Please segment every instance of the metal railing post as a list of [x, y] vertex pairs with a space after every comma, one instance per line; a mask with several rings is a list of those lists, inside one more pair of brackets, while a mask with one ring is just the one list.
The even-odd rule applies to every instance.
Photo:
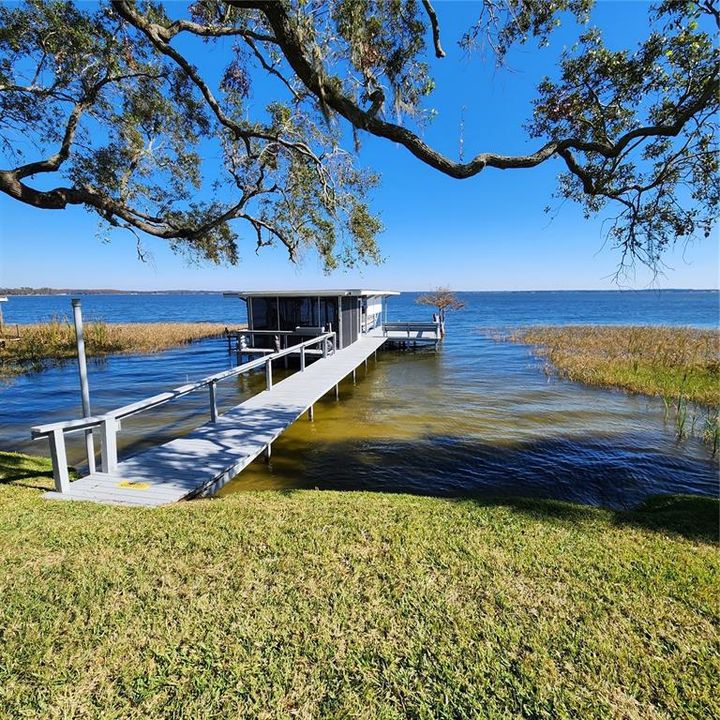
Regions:
[[[78, 367], [81, 390], [82, 407], [84, 417], [91, 417], [85, 347], [84, 338], [82, 312], [80, 299], [71, 299], [71, 306], [72, 304], [78, 359]], [[92, 431], [87, 429], [84, 434], [89, 473], [93, 474], [96, 470], [95, 455]]]
[[209, 384], [209, 390], [210, 412], [211, 422], [217, 422], [218, 412], [216, 390], [217, 381], [211, 381]]
[[53, 469], [53, 474], [56, 491], [61, 493], [69, 490], [70, 480], [67, 465], [66, 451], [63, 431], [60, 429], [55, 429], [49, 435], [50, 446]]
[[270, 357], [268, 357], [266, 363], [266, 368], [265, 366], [266, 374], [266, 389], [271, 390], [273, 385], [272, 372], [272, 361]]
[[103, 473], [113, 473], [117, 468], [117, 433], [118, 425], [117, 420], [113, 417], [105, 417], [100, 427], [101, 433], [101, 467]]
[[323, 349], [322, 354], [323, 352], [323, 358], [327, 358], [328, 354], [328, 339], [326, 336], [323, 340]]
[[305, 349], [305, 345], [302, 345], [301, 349], [300, 360], [300, 367], [301, 371], [305, 372], [306, 362]]

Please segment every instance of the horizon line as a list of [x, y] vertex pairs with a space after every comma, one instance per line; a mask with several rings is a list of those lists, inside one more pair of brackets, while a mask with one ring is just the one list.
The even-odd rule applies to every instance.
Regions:
[[[105, 293], [120, 294], [221, 294], [234, 291], [227, 290], [175, 288], [169, 289], [129, 289], [107, 288], [66, 288], [22, 286], [18, 287], [0, 287], [0, 295], [23, 296], [65, 294], [75, 293], [80, 294], [101, 294]], [[459, 289], [449, 288], [451, 292], [462, 293], [515, 293], [530, 292], [534, 293], [549, 292], [625, 292], [720, 292], [720, 288], [716, 287], [691, 288], [687, 287], [658, 288], [648, 287], [644, 288], [576, 288], [552, 289], [547, 288], [499, 289]], [[432, 292], [436, 287], [423, 289], [401, 290], [397, 292], [411, 293], [416, 292]], [[288, 287], [283, 291], [294, 290], [301, 292], [325, 288], [299, 288]], [[41, 290], [46, 292], [32, 292]]]

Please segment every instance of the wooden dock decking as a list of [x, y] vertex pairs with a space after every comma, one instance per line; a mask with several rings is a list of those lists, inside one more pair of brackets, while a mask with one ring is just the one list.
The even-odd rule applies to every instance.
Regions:
[[44, 497], [52, 499], [92, 501], [103, 503], [153, 507], [199, 496], [210, 495], [230, 480], [262, 453], [287, 428], [383, 345], [388, 338], [363, 336], [348, 347], [308, 365], [304, 372], [299, 372], [263, 391], [187, 435], [138, 454], [120, 462], [112, 473], [96, 472], [70, 483], [67, 492], [46, 492]]

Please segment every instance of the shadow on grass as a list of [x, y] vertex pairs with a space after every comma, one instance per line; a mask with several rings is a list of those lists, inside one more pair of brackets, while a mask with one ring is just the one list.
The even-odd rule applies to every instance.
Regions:
[[675, 496], [658, 496], [648, 499], [638, 509], [617, 515], [616, 524], [636, 524], [652, 530], [675, 533], [690, 539], [718, 544], [720, 537], [720, 502], [717, 498], [683, 495]]
[[[0, 484], [17, 486], [45, 491], [54, 488], [53, 474], [49, 459], [25, 455], [16, 453], [0, 452]], [[72, 478], [74, 469], [69, 468]]]
[[649, 498], [637, 508], [629, 510], [611, 510], [561, 501], [536, 498], [515, 497], [481, 498], [467, 498], [480, 507], [503, 506], [538, 521], [552, 521], [580, 526], [597, 520], [598, 512], [609, 513], [612, 524], [619, 528], [632, 527], [668, 535], [677, 535], [695, 542], [717, 545], [720, 539], [720, 502], [714, 498], [689, 495], [662, 495]]
[[[599, 510], [617, 526], [632, 526], [706, 543], [718, 543], [720, 509], [717, 464], [679, 453], [675, 455], [649, 446], [646, 438], [629, 436], [602, 438], [592, 436], [545, 439], [502, 446], [467, 437], [431, 435], [414, 439], [369, 440], [316, 443], [303, 438], [282, 438], [275, 444], [271, 467], [255, 466], [254, 481], [266, 471], [274, 487], [401, 493], [466, 500], [481, 506], [504, 505], [535, 519], [589, 525], [598, 519]], [[236, 481], [238, 491], [243, 489], [242, 473]]]
[[[401, 493], [449, 498], [485, 506], [504, 506], [534, 519], [589, 527], [599, 519], [609, 520], [619, 527], [631, 527], [683, 537], [698, 542], [718, 544], [720, 508], [716, 467], [643, 449], [629, 438], [606, 442], [588, 438], [546, 441], [501, 447], [466, 438], [433, 436], [428, 438], [356, 443], [308, 443], [305, 439], [276, 443], [273, 456], [282, 458], [275, 480], [288, 481], [284, 489], [274, 491], [289, 495], [296, 489], [316, 487], [325, 490]], [[46, 458], [0, 452], [0, 483], [44, 490], [53, 488], [51, 465]], [[694, 478], [693, 494], [677, 479], [684, 474]], [[311, 450], [314, 456], [306, 465], [301, 456]], [[242, 473], [237, 483], [242, 490]]]

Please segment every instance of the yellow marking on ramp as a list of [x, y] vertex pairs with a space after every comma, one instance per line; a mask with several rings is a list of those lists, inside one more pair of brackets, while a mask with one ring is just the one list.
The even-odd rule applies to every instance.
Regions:
[[147, 482], [122, 481], [116, 484], [118, 487], [125, 488], [140, 490], [145, 490], [151, 487], [151, 483]]

